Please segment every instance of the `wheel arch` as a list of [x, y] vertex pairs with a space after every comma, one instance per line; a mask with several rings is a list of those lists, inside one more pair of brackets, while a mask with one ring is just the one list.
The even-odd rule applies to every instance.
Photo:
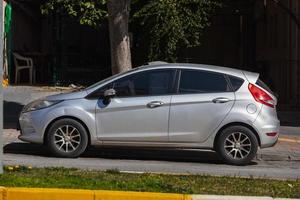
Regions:
[[61, 116], [59, 117], [58, 117], [52, 120], [47, 126], [44, 132], [43, 140], [43, 144], [45, 145], [47, 141], [46, 142], [47, 138], [48, 132], [50, 128], [52, 125], [53, 124], [57, 121], [63, 119], [72, 119], [78, 122], [84, 127], [87, 132], [88, 138], [88, 145], [92, 144], [91, 143], [91, 136], [90, 131], [88, 127], [83, 121], [76, 117], [72, 116]]
[[261, 142], [258, 132], [250, 125], [246, 123], [242, 122], [232, 122], [230, 123], [229, 123], [221, 127], [218, 131], [214, 139], [214, 143], [213, 146], [215, 150], [216, 148], [217, 142], [223, 130], [229, 127], [234, 126], [243, 126], [251, 130], [254, 134], [258, 142], [260, 148], [261, 144]]

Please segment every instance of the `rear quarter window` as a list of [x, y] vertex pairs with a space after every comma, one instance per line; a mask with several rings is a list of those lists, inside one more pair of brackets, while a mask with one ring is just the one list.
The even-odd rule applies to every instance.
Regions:
[[242, 85], [244, 82], [244, 80], [240, 78], [233, 76], [228, 76], [232, 86], [232, 88], [234, 92], [238, 90]]

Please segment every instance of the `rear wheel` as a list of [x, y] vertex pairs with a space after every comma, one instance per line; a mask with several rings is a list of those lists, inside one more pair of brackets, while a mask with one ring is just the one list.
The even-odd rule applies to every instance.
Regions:
[[257, 152], [258, 146], [258, 142], [256, 137], [254, 133], [249, 129], [245, 127], [241, 126], [233, 126], [227, 128], [222, 131], [220, 136], [218, 139], [216, 149], [221, 158], [227, 163], [229, 164], [238, 165], [245, 165], [251, 162], [251, 161], [255, 156]]
[[88, 143], [88, 137], [87, 132], [85, 128], [82, 124], [75, 120], [71, 119], [61, 119], [53, 123], [49, 129], [47, 136], [47, 143], [48, 147], [53, 154], [60, 157], [67, 157], [72, 158], [77, 157], [83, 153], [87, 147]]

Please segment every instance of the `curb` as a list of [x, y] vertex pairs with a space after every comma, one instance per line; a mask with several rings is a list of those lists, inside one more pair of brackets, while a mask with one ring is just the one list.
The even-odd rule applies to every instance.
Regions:
[[112, 200], [135, 200], [133, 199], [140, 200], [191, 200], [190, 195], [181, 194], [161, 193], [139, 192], [131, 192], [115, 191], [93, 190], [71, 189], [65, 189], [27, 188], [8, 188], [0, 187], [0, 200], [51, 200]]
[[257, 153], [256, 158], [257, 160], [270, 161], [300, 161], [300, 156], [299, 154], [295, 155], [291, 153], [287, 152], [285, 154], [283, 153], [278, 154], [266, 152], [262, 153]]
[[[184, 194], [162, 193], [140, 192], [115, 191], [95, 190], [69, 189], [61, 189], [39, 188], [10, 188], [0, 187], [0, 200], [59, 200], [63, 199], [64, 200], [136, 200], [193, 200], [252, 200], [289, 200], [284, 198], [261, 197], [251, 196], [233, 196], [211, 195], [192, 195]], [[293, 199], [296, 200], [300, 200], [300, 199]]]
[[300, 200], [298, 199], [280, 198], [265, 197], [253, 196], [231, 196], [213, 195], [190, 195], [191, 199], [192, 200]]

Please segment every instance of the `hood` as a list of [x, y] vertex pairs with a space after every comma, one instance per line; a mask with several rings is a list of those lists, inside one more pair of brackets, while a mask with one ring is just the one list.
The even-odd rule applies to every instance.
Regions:
[[87, 92], [84, 90], [80, 91], [72, 92], [68, 93], [64, 93], [48, 96], [43, 99], [50, 100], [65, 100], [78, 99], [83, 98], [87, 96]]

